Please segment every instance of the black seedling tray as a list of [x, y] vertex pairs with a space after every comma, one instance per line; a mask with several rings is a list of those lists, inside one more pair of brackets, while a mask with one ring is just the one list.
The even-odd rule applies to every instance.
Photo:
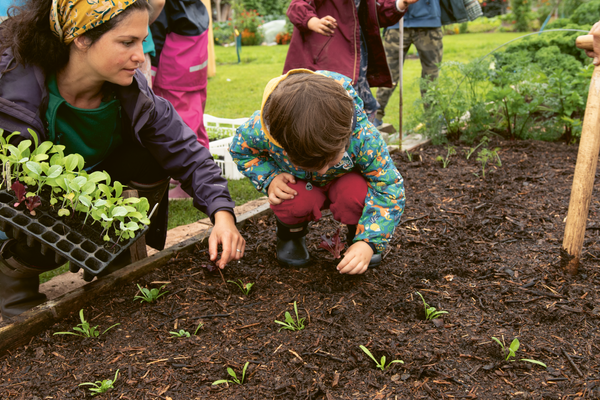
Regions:
[[16, 200], [14, 195], [4, 190], [0, 190], [0, 229], [9, 237], [20, 239], [26, 238], [26, 242], [29, 247], [39, 247], [42, 254], [53, 258], [58, 263], [65, 263], [68, 259], [71, 271], [76, 271], [78, 266], [94, 276], [100, 273], [123, 252], [129, 248], [138, 238], [146, 232], [147, 226], [140, 230], [134, 238], [122, 241], [117, 244], [113, 242], [103, 242], [101, 234], [102, 229], [99, 224], [87, 225], [97, 236], [99, 242], [104, 245], [98, 245], [88, 238], [75, 231], [60, 220], [36, 207], [36, 216], [31, 216], [28, 210], [20, 211], [13, 206]]

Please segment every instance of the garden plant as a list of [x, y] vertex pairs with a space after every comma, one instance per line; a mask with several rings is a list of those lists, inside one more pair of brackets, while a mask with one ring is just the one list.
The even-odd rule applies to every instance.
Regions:
[[85, 382], [78, 385], [80, 386], [93, 386], [92, 388], [88, 388], [92, 396], [104, 393], [114, 388], [114, 384], [118, 377], [119, 369], [115, 373], [114, 379], [110, 379], [99, 381], [94, 382], [96, 383], [89, 382]]
[[[100, 336], [100, 332], [98, 329], [98, 325], [94, 327], [91, 326], [88, 321], [85, 320], [84, 315], [83, 309], [80, 309], [79, 315], [81, 323], [76, 326], [72, 328], [76, 332], [55, 332], [54, 335], [71, 335], [80, 336], [86, 338], [96, 338]], [[114, 327], [120, 325], [120, 322], [111, 326], [102, 332], [102, 335]]]

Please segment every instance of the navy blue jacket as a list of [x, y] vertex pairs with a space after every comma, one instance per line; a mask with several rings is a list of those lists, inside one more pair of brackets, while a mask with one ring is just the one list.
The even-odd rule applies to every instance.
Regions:
[[[440, 0], [420, 0], [413, 4], [410, 4], [406, 13], [404, 16], [404, 28], [438, 28], [442, 26], [441, 17]], [[399, 23], [398, 23], [388, 28], [389, 29], [399, 29]]]

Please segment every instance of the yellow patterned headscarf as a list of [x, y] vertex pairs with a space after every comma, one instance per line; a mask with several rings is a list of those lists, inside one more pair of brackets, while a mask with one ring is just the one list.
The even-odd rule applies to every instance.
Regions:
[[71, 43], [75, 38], [111, 19], [120, 13], [137, 0], [53, 0], [50, 15], [50, 26], [53, 33], [67, 45]]

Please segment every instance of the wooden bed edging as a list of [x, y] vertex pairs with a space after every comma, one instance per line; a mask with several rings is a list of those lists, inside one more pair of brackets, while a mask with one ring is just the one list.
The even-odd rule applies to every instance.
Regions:
[[[208, 238], [212, 230], [212, 228], [200, 234], [161, 251], [149, 257], [133, 263], [108, 275], [46, 302], [10, 320], [10, 324], [0, 327], [0, 357], [11, 350], [27, 343], [36, 335], [42, 332], [56, 322], [87, 305], [98, 296], [115, 286], [133, 281], [165, 265], [174, 256], [181, 252], [187, 251], [198, 245], [204, 247], [208, 246]], [[237, 226], [242, 227], [250, 218], [270, 213], [270, 205], [266, 203], [240, 216], [237, 220]]]

